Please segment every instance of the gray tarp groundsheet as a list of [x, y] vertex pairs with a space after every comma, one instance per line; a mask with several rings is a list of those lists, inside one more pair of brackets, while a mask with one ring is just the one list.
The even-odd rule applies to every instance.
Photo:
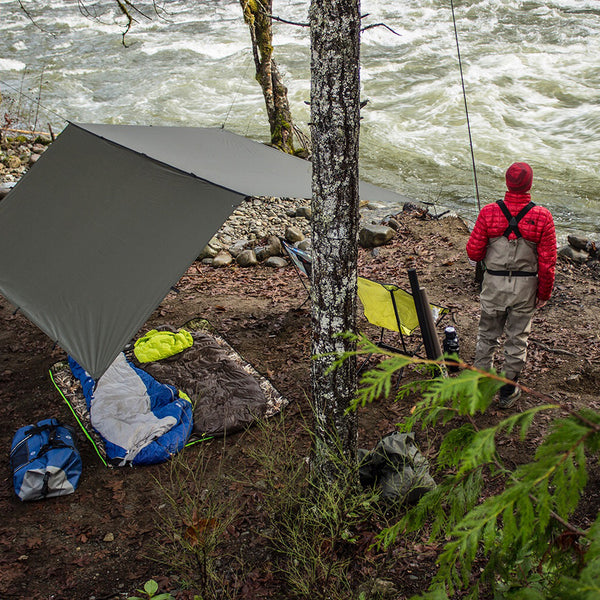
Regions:
[[[221, 129], [70, 124], [0, 204], [0, 293], [57, 343], [97, 380], [136, 333], [238, 204], [247, 196], [273, 196], [307, 198], [311, 197], [311, 166], [308, 162]], [[367, 184], [361, 184], [361, 199], [395, 204], [403, 199], [395, 193]]]

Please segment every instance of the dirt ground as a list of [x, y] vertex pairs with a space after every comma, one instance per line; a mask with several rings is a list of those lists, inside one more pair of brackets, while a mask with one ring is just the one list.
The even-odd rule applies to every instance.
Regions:
[[[79, 487], [71, 496], [24, 504], [15, 497], [7, 457], [16, 428], [51, 416], [75, 426], [75, 420], [48, 377], [49, 367], [65, 354], [14, 308], [0, 297], [0, 447], [5, 458], [1, 463], [0, 514], [0, 597], [4, 599], [106, 600], [126, 597], [150, 578], [157, 579], [163, 592], [179, 590], [171, 570], [153, 561], [157, 537], [154, 514], [165, 501], [153, 479], [167, 476], [167, 465], [121, 469], [104, 467], [82, 434], [77, 438], [85, 467]], [[286, 412], [286, 426], [301, 431], [309, 411], [310, 314], [303, 285], [291, 267], [277, 271], [264, 267], [214, 269], [195, 263], [179, 283], [180, 294], [169, 294], [141, 331], [166, 323], [178, 327], [197, 315], [208, 319], [225, 339], [290, 401]], [[554, 297], [535, 316], [528, 363], [521, 382], [570, 406], [589, 406], [600, 410], [600, 329], [597, 316], [600, 308], [600, 278], [597, 270], [559, 260]], [[452, 313], [440, 325], [454, 324], [459, 334], [462, 359], [472, 361], [478, 316], [478, 289], [464, 251], [468, 231], [460, 219], [425, 220], [400, 214], [401, 229], [393, 242], [375, 251], [361, 250], [359, 274], [383, 282], [394, 282], [409, 290], [407, 269], [414, 266], [430, 300], [448, 306]], [[359, 413], [359, 447], [370, 448], [410, 410], [411, 402], [384, 399]], [[245, 450], [254, 442], [255, 429], [203, 445], [223, 470], [234, 464], [238, 472], [254, 468]], [[402, 592], [395, 597], [406, 598], [426, 584], [434, 555], [421, 559], [404, 561], [390, 574]], [[256, 563], [243, 598], [287, 598], [254, 547]], [[529, 459], [550, 418], [539, 417], [525, 443], [504, 449], [516, 464]], [[600, 506], [600, 473], [595, 462], [591, 464], [591, 478], [580, 513], [582, 519], [595, 516]], [[246, 490], [241, 500], [242, 516], [237, 533], [246, 527], [251, 535], [256, 522], [252, 499], [258, 491]], [[541, 400], [525, 392], [513, 410], [525, 409]], [[497, 422], [505, 413], [493, 408], [480, 418], [482, 423]], [[360, 317], [361, 328], [370, 335], [375, 333]], [[191, 592], [179, 591], [177, 598], [191, 598]], [[197, 452], [193, 446], [184, 452]]]

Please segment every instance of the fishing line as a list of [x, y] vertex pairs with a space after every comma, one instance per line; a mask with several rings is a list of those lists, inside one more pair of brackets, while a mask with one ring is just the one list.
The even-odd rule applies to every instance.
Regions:
[[243, 74], [240, 76], [238, 86], [233, 98], [230, 106], [225, 116], [225, 118], [221, 126], [222, 129], [224, 129], [227, 121], [234, 105], [236, 103], [242, 84], [246, 77], [250, 64], [250, 60], [246, 56], [246, 68]]
[[19, 95], [25, 97], [39, 108], [43, 109], [46, 112], [52, 114], [62, 120], [68, 123], [69, 121], [68, 119], [55, 111], [45, 106], [40, 102], [39, 98], [36, 99], [21, 90], [16, 88], [4, 81], [0, 79], [0, 84], [8, 88]]
[[476, 166], [471, 131], [469, 115], [466, 92], [463, 74], [462, 62], [460, 52], [459, 42], [456, 22], [454, 6], [453, 0], [450, 0], [455, 36], [460, 73], [464, 104], [465, 109], [468, 132], [471, 156], [472, 160], [473, 177], [478, 209], [479, 211], [481, 208], [480, 201], [477, 178]]

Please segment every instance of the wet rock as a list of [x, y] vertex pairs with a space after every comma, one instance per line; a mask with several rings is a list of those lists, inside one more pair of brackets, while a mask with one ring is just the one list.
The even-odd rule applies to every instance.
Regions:
[[558, 255], [564, 257], [577, 263], [585, 263], [589, 258], [589, 254], [582, 250], [578, 250], [569, 245], [565, 245], [558, 250]]

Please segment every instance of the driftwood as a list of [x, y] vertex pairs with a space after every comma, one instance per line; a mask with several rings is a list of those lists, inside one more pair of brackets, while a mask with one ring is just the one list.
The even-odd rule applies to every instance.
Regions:
[[25, 130], [10, 128], [2, 128], [2, 131], [7, 132], [23, 134], [34, 135], [42, 135], [50, 137], [53, 137], [51, 132], [42, 132], [29, 130]]
[[578, 355], [568, 351], [562, 349], [554, 348], [550, 347], [535, 339], [531, 337], [528, 340], [543, 349], [555, 353], [567, 355], [573, 357], [577, 357]]

